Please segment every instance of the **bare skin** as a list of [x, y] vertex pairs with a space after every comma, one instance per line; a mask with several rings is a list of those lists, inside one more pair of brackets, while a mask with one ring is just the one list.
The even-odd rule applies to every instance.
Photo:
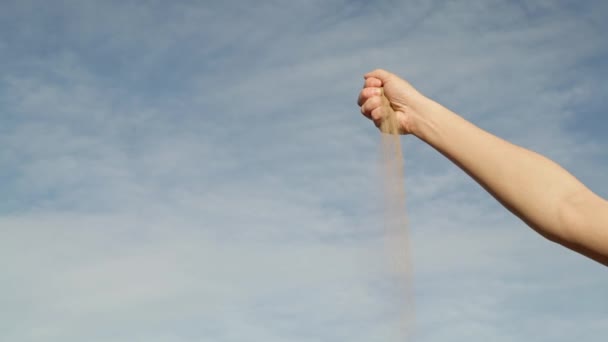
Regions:
[[365, 83], [358, 100], [362, 113], [380, 128], [383, 121], [394, 114], [398, 122], [400, 134], [411, 134], [421, 139], [448, 158], [474, 179], [505, 207], [544, 237], [608, 266], [608, 201], [596, 195], [567, 171], [542, 155], [510, 143], [481, 129], [434, 101], [424, 96], [406, 81], [387, 71], [378, 69], [365, 75]]

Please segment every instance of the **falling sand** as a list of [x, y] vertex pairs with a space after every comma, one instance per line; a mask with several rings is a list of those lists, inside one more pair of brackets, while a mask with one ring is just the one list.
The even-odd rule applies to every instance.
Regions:
[[393, 302], [396, 306], [399, 331], [399, 336], [406, 338], [411, 335], [414, 321], [414, 308], [412, 282], [412, 274], [410, 258], [405, 198], [404, 162], [397, 122], [394, 114], [384, 120], [381, 127], [381, 167], [384, 191], [384, 219], [386, 242], [386, 249], [390, 264], [390, 270], [393, 275], [392, 279], [397, 289]]

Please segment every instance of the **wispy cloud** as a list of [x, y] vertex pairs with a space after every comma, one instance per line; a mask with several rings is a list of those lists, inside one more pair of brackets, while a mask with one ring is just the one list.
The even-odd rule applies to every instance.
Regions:
[[[13, 341], [349, 341], [403, 340], [401, 316], [411, 304], [399, 295], [404, 281], [389, 262], [404, 251], [387, 248], [382, 222], [382, 184], [378, 170], [379, 138], [373, 126], [361, 117], [354, 103], [365, 71], [377, 67], [393, 70], [436, 99], [489, 130], [555, 158], [601, 194], [606, 194], [606, 136], [597, 126], [604, 121], [606, 86], [604, 2], [541, 1], [534, 4], [496, 0], [456, 2], [338, 1], [260, 2], [251, 7], [234, 1], [201, 4], [59, 2], [53, 8], [31, 0], [7, 3], [0, 16], [0, 179], [2, 183], [0, 230], [0, 338]], [[412, 341], [472, 340], [600, 341], [608, 325], [604, 271], [597, 265], [542, 239], [506, 212], [465, 175], [423, 143], [406, 136], [403, 140], [416, 313]]]

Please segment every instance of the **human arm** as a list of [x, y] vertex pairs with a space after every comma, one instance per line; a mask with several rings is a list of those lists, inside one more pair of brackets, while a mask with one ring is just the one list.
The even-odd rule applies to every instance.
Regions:
[[394, 115], [401, 124], [401, 133], [415, 135], [451, 160], [473, 178], [505, 207], [546, 238], [563, 245], [608, 266], [608, 202], [596, 195], [564, 169], [546, 157], [508, 142], [481, 129], [434, 101], [423, 96], [406, 82], [383, 70], [378, 70], [366, 75], [366, 86], [358, 99], [364, 113], [378, 125], [383, 120]]

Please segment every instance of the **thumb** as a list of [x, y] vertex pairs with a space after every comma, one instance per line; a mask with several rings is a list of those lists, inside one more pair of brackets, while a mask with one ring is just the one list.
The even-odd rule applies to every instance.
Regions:
[[372, 77], [379, 79], [384, 83], [388, 82], [388, 81], [394, 77], [395, 77], [395, 75], [385, 70], [381, 69], [377, 69], [375, 70], [370, 72], [364, 75], [365, 80], [366, 79]]

